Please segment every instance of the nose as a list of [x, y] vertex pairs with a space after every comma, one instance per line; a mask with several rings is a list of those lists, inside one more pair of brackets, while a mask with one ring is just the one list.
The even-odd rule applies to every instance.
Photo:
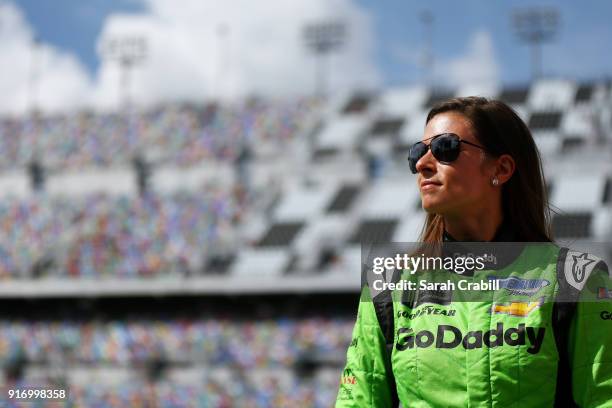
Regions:
[[422, 156], [417, 162], [415, 166], [417, 172], [422, 174], [435, 173], [435, 159], [432, 154], [430, 149], [428, 149], [425, 155]]

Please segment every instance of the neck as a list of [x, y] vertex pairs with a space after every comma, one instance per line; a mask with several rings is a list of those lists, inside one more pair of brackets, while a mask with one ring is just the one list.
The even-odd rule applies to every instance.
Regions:
[[503, 220], [501, 211], [495, 212], [481, 212], [477, 215], [458, 217], [444, 217], [444, 227], [446, 232], [457, 241], [492, 241], [496, 234]]

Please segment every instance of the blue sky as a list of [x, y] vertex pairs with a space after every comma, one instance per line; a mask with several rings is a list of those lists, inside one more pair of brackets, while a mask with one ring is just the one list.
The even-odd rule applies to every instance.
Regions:
[[[45, 0], [0, 0], [0, 64], [3, 68], [0, 84], [4, 97], [0, 99], [0, 112], [25, 112], [34, 105], [43, 110], [60, 111], [85, 108], [100, 109], [117, 109], [121, 92], [128, 93], [135, 104], [144, 107], [167, 101], [235, 100], [250, 95], [274, 96], [311, 94], [316, 87], [316, 61], [304, 46], [301, 29], [307, 24], [323, 19], [343, 19], [348, 25], [348, 39], [343, 49], [326, 61], [330, 94], [391, 86], [421, 84], [425, 78], [435, 85], [454, 89], [465, 86], [473, 93], [487, 94], [471, 85], [491, 90], [505, 84], [524, 84], [531, 79], [530, 48], [517, 40], [510, 20], [514, 10], [529, 7], [554, 6], [559, 11], [561, 23], [556, 40], [543, 48], [545, 76], [584, 81], [606, 79], [612, 76], [612, 54], [607, 51], [612, 38], [612, 2], [540, 1], [432, 0], [428, 2], [413, 0]], [[128, 35], [147, 38], [147, 61], [133, 69], [129, 90], [120, 88], [120, 68], [115, 60], [100, 61], [96, 48], [108, 40]], [[419, 17], [425, 9], [434, 15], [432, 50], [435, 63], [433, 72], [425, 72], [421, 63], [425, 33]], [[42, 41], [38, 57], [34, 56], [31, 45], [33, 36]], [[218, 34], [220, 24], [228, 27], [225, 37]]]
[[19, 0], [15, 2], [21, 8], [36, 33], [42, 41], [50, 43], [60, 48], [76, 53], [81, 61], [92, 72], [96, 70], [99, 64], [95, 49], [96, 40], [100, 34], [105, 19], [112, 13], [122, 12], [131, 13], [138, 13], [145, 10], [144, 4], [137, 1], [123, 0]]
[[[429, 9], [434, 15], [433, 51], [436, 62], [442, 64], [449, 58], [458, 57], [464, 52], [471, 36], [478, 30], [488, 32], [492, 38], [496, 58], [499, 63], [502, 82], [522, 82], [530, 78], [529, 48], [517, 42], [510, 21], [511, 11], [519, 7], [555, 5], [561, 13], [561, 26], [556, 42], [544, 47], [544, 70], [547, 74], [585, 79], [603, 77], [612, 74], [612, 53], [607, 52], [602, 46], [612, 41], [612, 2], [602, 1], [580, 2], [566, 0], [555, 2], [467, 0], [463, 1], [448, 1], [434, 0], [429, 2], [398, 0], [357, 0], [358, 4], [370, 15], [374, 24], [375, 40], [375, 64], [381, 70], [384, 84], [398, 84], [417, 81], [422, 73], [411, 58], [402, 55], [402, 50], [414, 54], [421, 50], [424, 31], [418, 17], [421, 10]], [[22, 10], [36, 33], [43, 41], [74, 53], [92, 74], [98, 68], [99, 62], [95, 52], [95, 42], [100, 33], [105, 19], [112, 13], [138, 13], [146, 11], [146, 5], [136, 0], [18, 0], [17, 4]]]

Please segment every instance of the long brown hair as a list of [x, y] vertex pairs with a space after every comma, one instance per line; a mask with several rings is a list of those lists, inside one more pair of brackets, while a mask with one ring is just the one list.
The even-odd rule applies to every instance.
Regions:
[[[550, 226], [550, 211], [540, 155], [530, 131], [527, 126], [512, 108], [500, 101], [487, 99], [482, 97], [463, 97], [446, 100], [436, 105], [428, 113], [426, 124], [436, 115], [446, 112], [456, 112], [465, 116], [471, 123], [477, 139], [489, 155], [497, 157], [503, 154], [509, 154], [515, 161], [515, 171], [511, 178], [502, 186], [502, 210], [504, 219], [514, 230], [516, 241], [535, 242], [548, 242], [553, 241]], [[420, 241], [428, 243], [442, 242], [444, 229], [442, 215], [429, 213], [427, 217], [421, 233]]]

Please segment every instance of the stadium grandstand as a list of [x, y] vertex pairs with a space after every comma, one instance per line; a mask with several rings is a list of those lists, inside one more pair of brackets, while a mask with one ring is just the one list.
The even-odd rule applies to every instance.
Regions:
[[0, 377], [5, 387], [60, 386], [70, 389], [69, 406], [102, 407], [150, 406], [255, 407], [282, 406], [327, 407], [333, 404], [352, 329], [360, 285], [362, 238], [380, 241], [416, 241], [425, 217], [406, 158], [408, 146], [421, 138], [427, 110], [436, 102], [453, 96], [480, 95], [500, 99], [510, 104], [529, 125], [542, 155], [554, 214], [552, 223], [556, 239], [577, 246], [586, 241], [609, 242], [612, 232], [612, 90], [609, 82], [580, 83], [572, 80], [540, 79], [520, 88], [444, 90], [418, 86], [342, 94], [329, 99], [245, 100], [238, 104], [164, 105], [143, 112], [106, 114], [85, 112], [54, 116], [35, 115], [0, 118], [0, 280], [4, 309], [0, 313]]

